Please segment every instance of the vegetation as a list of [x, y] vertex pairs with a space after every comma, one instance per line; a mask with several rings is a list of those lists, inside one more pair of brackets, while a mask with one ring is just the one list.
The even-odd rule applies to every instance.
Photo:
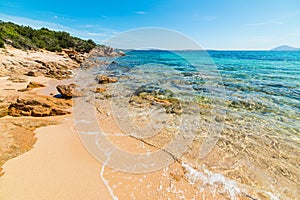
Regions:
[[32, 28], [28, 26], [21, 26], [10, 22], [6, 22], [0, 21], [0, 48], [4, 48], [4, 42], [13, 46], [13, 47], [25, 50], [32, 49], [37, 49], [42, 48], [51, 51], [60, 51], [64, 48], [72, 48], [79, 52], [88, 52], [95, 47], [96, 47], [96, 43], [92, 40], [83, 40], [79, 38], [71, 36], [69, 33], [62, 31], [56, 31], [50, 30], [46, 28], [42, 28], [37, 30]]

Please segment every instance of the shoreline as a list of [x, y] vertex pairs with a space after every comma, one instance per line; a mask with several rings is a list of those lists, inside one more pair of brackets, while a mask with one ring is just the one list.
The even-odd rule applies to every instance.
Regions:
[[107, 199], [110, 197], [104, 185], [99, 178], [100, 171], [98, 162], [88, 154], [81, 144], [77, 135], [73, 130], [72, 115], [60, 118], [62, 123], [58, 125], [43, 127], [36, 130], [37, 141], [34, 148], [24, 154], [17, 157], [6, 162], [3, 167], [5, 174], [1, 177], [0, 184], [0, 189], [1, 199], [67, 199], [84, 199], [89, 194], [93, 194], [94, 199], [98, 199], [103, 198]]
[[[89, 199], [127, 199], [133, 197], [146, 199], [153, 198], [163, 198], [167, 196], [171, 198], [178, 198], [178, 191], [182, 197], [191, 198], [199, 193], [186, 179], [182, 170], [182, 166], [175, 162], [165, 169], [159, 170], [151, 173], [139, 174], [134, 174], [116, 171], [99, 162], [85, 149], [74, 127], [73, 114], [68, 115], [45, 117], [13, 117], [9, 116], [0, 119], [10, 121], [26, 119], [27, 120], [52, 120], [55, 124], [46, 124], [36, 128], [33, 133], [33, 137], [36, 141], [32, 147], [19, 155], [6, 161], [2, 167], [4, 173], [0, 178], [0, 198], [3, 199], [68, 199], [83, 199], [90, 195]], [[13, 83], [8, 80], [2, 83], [1, 90], [8, 86], [12, 89], [7, 92], [16, 91], [17, 96], [29, 94], [38, 96], [43, 95], [49, 96], [50, 93], [57, 94], [55, 86], [59, 84], [66, 84], [71, 82], [71, 79], [58, 80], [41, 76], [37, 77], [29, 77], [24, 83]], [[16, 90], [24, 88], [31, 81], [39, 81], [47, 86], [43, 88], [37, 88], [25, 93], [20, 93]], [[127, 143], [122, 145], [123, 140], [116, 139], [115, 142], [126, 148], [137, 145], [137, 143], [140, 147], [140, 141], [127, 137]], [[105, 128], [114, 129], [115, 127], [110, 125]], [[211, 194], [204, 192], [202, 195], [211, 196]]]
[[[24, 76], [25, 71], [21, 71], [12, 79], [1, 78], [0, 86], [2, 103], [6, 101], [11, 104], [23, 99], [29, 98], [42, 102], [51, 99], [51, 106], [62, 105], [61, 112], [73, 114], [44, 117], [36, 117], [26, 115], [18, 117], [9, 116], [0, 118], [0, 125], [4, 126], [7, 133], [0, 135], [0, 150], [5, 153], [15, 150], [18, 154], [4, 163], [3, 168], [4, 175], [0, 176], [0, 199], [18, 199], [22, 198], [29, 199], [85, 199], [88, 195], [90, 199], [196, 199], [200, 198], [207, 199], [271, 199], [274, 191], [269, 190], [265, 180], [259, 174], [257, 166], [251, 165], [250, 160], [246, 160], [242, 155], [248, 155], [248, 151], [242, 152], [233, 150], [225, 137], [220, 139], [218, 144], [208, 157], [198, 160], [198, 150], [203, 141], [201, 137], [193, 141], [189, 152], [183, 155], [180, 161], [175, 159], [171, 164], [162, 169], [147, 173], [128, 173], [107, 167], [111, 155], [105, 155], [106, 159], [101, 162], [96, 159], [93, 154], [89, 152], [90, 148], [85, 148], [82, 134], [76, 130], [76, 120], [73, 101], [69, 100], [50, 97], [57, 94], [56, 86], [61, 84], [78, 83], [73, 79], [65, 79], [59, 80], [42, 76], [34, 77]], [[123, 150], [135, 153], [142, 153], [149, 152], [159, 149], [173, 137], [171, 132], [166, 131], [155, 137], [144, 140], [124, 134], [110, 113], [113, 113], [105, 97], [111, 95], [113, 85], [100, 85], [95, 82], [95, 77], [87, 77], [92, 81], [84, 90], [94, 93], [96, 88], [105, 91], [99, 92], [97, 101], [93, 101], [98, 123], [107, 135], [107, 139], [113, 144]], [[47, 86], [23, 92], [17, 90], [26, 88], [31, 81], [37, 81]], [[248, 146], [248, 150], [256, 150], [256, 141], [268, 144], [268, 138], [252, 138], [254, 145]], [[87, 140], [95, 142], [94, 134], [86, 134]], [[235, 138], [237, 132], [230, 132], [223, 133], [228, 134], [229, 138]], [[147, 120], [134, 119], [140, 125], [146, 124]], [[56, 55], [59, 63], [62, 56], [64, 64], [66, 58], [61, 55]], [[119, 158], [118, 163], [126, 164], [126, 159]], [[266, 178], [269, 174], [275, 178], [280, 177], [261, 171]], [[54, 57], [52, 52], [46, 60]], [[89, 62], [87, 68], [96, 63]], [[272, 160], [272, 165], [277, 166], [276, 162]], [[68, 71], [72, 69], [61, 67]], [[156, 103], [166, 103], [164, 100]], [[4, 151], [6, 147], [12, 150]], [[14, 130], [12, 137], [10, 130]], [[240, 161], [235, 157], [240, 156]], [[278, 181], [285, 183], [283, 179]], [[293, 186], [291, 183], [285, 185]], [[242, 138], [237, 138], [235, 142]], [[33, 56], [29, 54], [29, 58]]]

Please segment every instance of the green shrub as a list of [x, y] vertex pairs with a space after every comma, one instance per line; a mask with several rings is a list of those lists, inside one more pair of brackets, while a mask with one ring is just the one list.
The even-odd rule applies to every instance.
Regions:
[[10, 22], [2, 22], [0, 19], [0, 47], [5, 45], [3, 39], [12, 41], [12, 45], [16, 48], [27, 50], [28, 49], [32, 49], [41, 48], [46, 49], [50, 51], [62, 51], [62, 48], [72, 48], [80, 52], [88, 52], [96, 46], [95, 42], [91, 40], [83, 40], [79, 38], [71, 36], [69, 33], [62, 31], [53, 31], [46, 28], [43, 28], [36, 30], [28, 26], [22, 26], [14, 24]]
[[4, 43], [4, 42], [0, 37], [0, 48], [5, 48]]

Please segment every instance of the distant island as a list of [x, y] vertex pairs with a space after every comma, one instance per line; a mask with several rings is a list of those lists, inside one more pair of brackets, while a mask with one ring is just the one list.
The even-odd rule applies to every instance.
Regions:
[[283, 45], [276, 47], [270, 50], [273, 51], [300, 51], [300, 48], [296, 48], [288, 45]]

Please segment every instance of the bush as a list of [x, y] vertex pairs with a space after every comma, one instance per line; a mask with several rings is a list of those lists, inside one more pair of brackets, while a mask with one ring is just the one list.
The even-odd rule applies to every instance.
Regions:
[[5, 48], [4, 43], [4, 42], [0, 37], [0, 48]]
[[10, 22], [4, 22], [0, 21], [0, 47], [4, 48], [4, 43], [3, 39], [12, 41], [12, 45], [16, 48], [25, 49], [25, 50], [30, 49], [42, 48], [46, 49], [50, 51], [62, 51], [62, 48], [72, 48], [80, 52], [88, 52], [92, 49], [96, 47], [96, 43], [92, 40], [83, 40], [79, 38], [71, 36], [69, 33], [62, 31], [53, 31], [46, 28], [42, 28], [38, 30], [36, 30], [28, 26], [21, 26], [14, 24]]

